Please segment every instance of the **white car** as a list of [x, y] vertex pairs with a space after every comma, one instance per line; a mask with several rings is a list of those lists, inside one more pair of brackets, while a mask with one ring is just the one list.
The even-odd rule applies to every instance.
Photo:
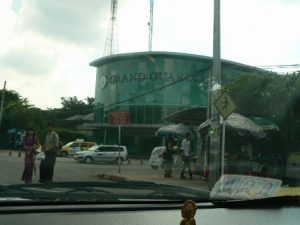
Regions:
[[162, 168], [161, 167], [164, 160], [163, 158], [163, 154], [166, 150], [166, 147], [164, 146], [157, 146], [159, 147], [155, 147], [152, 151], [149, 161], [150, 162], [150, 166], [154, 169]]
[[128, 152], [126, 146], [120, 146], [120, 152], [119, 150], [119, 146], [117, 145], [96, 145], [86, 150], [88, 151], [82, 151], [75, 154], [74, 159], [80, 162], [90, 163], [95, 162], [102, 162], [113, 163], [113, 162], [117, 163], [121, 162], [125, 160], [127, 160]]

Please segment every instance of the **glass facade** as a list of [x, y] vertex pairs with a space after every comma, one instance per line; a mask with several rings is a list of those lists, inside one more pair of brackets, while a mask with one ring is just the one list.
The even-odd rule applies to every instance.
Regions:
[[[205, 111], [208, 104], [208, 90], [209, 74], [211, 73], [212, 61], [210, 57], [178, 53], [162, 52], [143, 52], [139, 53], [122, 54], [105, 57], [92, 62], [90, 65], [97, 68], [95, 98], [95, 113], [94, 124], [97, 128], [94, 132], [94, 136], [98, 143], [110, 144], [114, 144], [118, 143], [118, 130], [116, 126], [110, 122], [110, 115], [114, 112], [125, 112], [130, 115], [130, 124], [122, 127], [121, 141], [123, 145], [126, 145], [131, 156], [140, 157], [148, 157], [154, 147], [162, 144], [162, 138], [154, 136], [157, 129], [168, 123], [165, 118], [177, 112], [193, 108], [203, 108], [203, 121], [206, 121]], [[231, 81], [244, 74], [252, 72], [257, 68], [222, 60], [222, 75], [223, 83]]]
[[[190, 108], [199, 107], [206, 108], [208, 99], [208, 77], [211, 70], [212, 59], [208, 57], [178, 53], [156, 52], [147, 52], [145, 53], [139, 53], [123, 54], [106, 57], [92, 62], [91, 65], [97, 68], [95, 99], [96, 104], [95, 109], [95, 122], [105, 124], [109, 123], [109, 114], [114, 111], [125, 111], [130, 112], [131, 124], [162, 124], [165, 117], [175, 112]], [[223, 75], [223, 82], [230, 81], [236, 77], [249, 72], [255, 68], [227, 61], [222, 64]]]

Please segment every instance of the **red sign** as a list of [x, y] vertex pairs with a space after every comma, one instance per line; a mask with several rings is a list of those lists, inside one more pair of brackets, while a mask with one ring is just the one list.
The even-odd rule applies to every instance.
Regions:
[[111, 112], [110, 115], [109, 119], [109, 123], [113, 125], [124, 124], [129, 124], [130, 122], [130, 113], [128, 112]]

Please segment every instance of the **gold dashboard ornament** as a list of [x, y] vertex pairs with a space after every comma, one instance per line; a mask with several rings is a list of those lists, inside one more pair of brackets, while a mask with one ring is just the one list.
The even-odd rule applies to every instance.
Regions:
[[181, 209], [181, 214], [183, 219], [181, 220], [180, 225], [196, 225], [196, 221], [195, 221], [194, 217], [196, 213], [197, 207], [195, 202], [191, 200], [185, 201]]

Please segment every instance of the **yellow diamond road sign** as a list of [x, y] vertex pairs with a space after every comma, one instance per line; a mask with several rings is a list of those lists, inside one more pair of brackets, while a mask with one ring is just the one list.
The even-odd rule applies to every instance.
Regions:
[[235, 109], [236, 107], [235, 103], [233, 101], [230, 96], [226, 93], [223, 93], [214, 103], [214, 104], [217, 109], [222, 116], [225, 121]]

